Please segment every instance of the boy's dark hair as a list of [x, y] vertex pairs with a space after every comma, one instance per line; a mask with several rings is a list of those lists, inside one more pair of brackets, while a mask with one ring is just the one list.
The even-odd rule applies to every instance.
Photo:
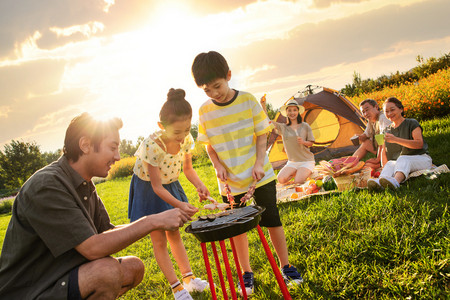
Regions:
[[209, 83], [216, 79], [222, 78], [226, 79], [229, 69], [226, 59], [219, 53], [215, 51], [210, 51], [206, 53], [201, 53], [196, 56], [192, 65], [192, 74], [196, 83], [198, 87]]
[[360, 107], [366, 104], [367, 103], [376, 108], [380, 111], [378, 103], [373, 99], [368, 98], [368, 99], [363, 100], [359, 105]]
[[79, 141], [82, 136], [89, 138], [94, 146], [94, 150], [97, 151], [102, 140], [112, 131], [121, 129], [123, 125], [121, 118], [115, 118], [105, 121], [96, 120], [88, 113], [85, 112], [80, 115], [72, 119], [67, 129], [64, 142], [63, 153], [66, 158], [74, 162], [77, 162], [79, 158], [83, 153], [79, 146]]
[[160, 112], [159, 116], [160, 118], [160, 122], [165, 126], [169, 125], [177, 121], [184, 120], [192, 118], [192, 110], [191, 106], [187, 100], [185, 100], [185, 91], [182, 89], [177, 89], [171, 88], [167, 95], [167, 101], [163, 105]]

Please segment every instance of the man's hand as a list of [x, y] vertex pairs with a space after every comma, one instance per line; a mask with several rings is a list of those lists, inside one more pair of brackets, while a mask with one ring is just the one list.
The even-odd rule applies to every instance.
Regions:
[[363, 133], [363, 134], [358, 135], [359, 140], [362, 142], [363, 142], [369, 138]]
[[178, 208], [174, 208], [160, 213], [149, 216], [149, 218], [153, 218], [157, 225], [158, 229], [171, 231], [176, 230], [180, 227], [182, 227], [186, 222], [191, 220], [191, 219], [187, 212], [183, 211], [183, 210]]
[[376, 164], [380, 162], [380, 158], [376, 157], [378, 158], [371, 158], [367, 160], [366, 159], [366, 163], [372, 163]]

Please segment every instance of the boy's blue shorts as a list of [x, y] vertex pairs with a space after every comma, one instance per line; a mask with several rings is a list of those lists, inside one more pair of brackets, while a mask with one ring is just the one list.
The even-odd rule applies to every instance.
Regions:
[[[266, 227], [277, 227], [282, 226], [276, 201], [276, 181], [274, 180], [266, 184], [255, 189], [253, 197], [257, 205], [261, 206], [266, 208], [262, 215], [259, 225]], [[236, 204], [239, 203], [235, 208], [243, 207], [246, 205], [239, 201], [246, 194], [244, 193], [238, 195], [234, 195], [234, 200]], [[222, 198], [225, 203], [229, 203], [226, 196], [222, 196]]]

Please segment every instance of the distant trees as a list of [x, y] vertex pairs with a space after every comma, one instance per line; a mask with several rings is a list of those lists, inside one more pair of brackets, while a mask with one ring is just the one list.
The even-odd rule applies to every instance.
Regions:
[[36, 171], [46, 165], [46, 161], [40, 150], [38, 145], [34, 142], [27, 142], [12, 140], [11, 143], [4, 146], [4, 152], [0, 152], [0, 188], [13, 189], [18, 188]]
[[357, 96], [363, 93], [368, 93], [382, 90], [386, 87], [393, 87], [398, 86], [407, 82], [414, 82], [422, 78], [424, 78], [439, 71], [450, 67], [450, 53], [448, 53], [439, 58], [430, 57], [425, 62], [422, 56], [419, 55], [415, 58], [419, 65], [408, 71], [401, 73], [398, 71], [389, 75], [390, 76], [383, 75], [375, 79], [361, 79], [361, 75], [355, 71], [353, 75], [353, 81], [351, 84], [347, 84], [340, 92], [349, 97]]
[[144, 139], [144, 137], [143, 136], [139, 136], [135, 144], [130, 140], [122, 139], [119, 146], [119, 151], [121, 158], [131, 157], [134, 156], [135, 153], [139, 147], [139, 146]]

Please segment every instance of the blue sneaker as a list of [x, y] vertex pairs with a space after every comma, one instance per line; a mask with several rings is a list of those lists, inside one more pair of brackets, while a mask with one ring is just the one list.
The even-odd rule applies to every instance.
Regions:
[[289, 264], [283, 267], [281, 271], [286, 284], [290, 286], [291, 285], [296, 284], [298, 285], [302, 283], [303, 281], [303, 279], [295, 267]]
[[[248, 296], [249, 296], [253, 293], [254, 289], [254, 273], [252, 272], [244, 272], [243, 277], [244, 284], [247, 295]], [[238, 290], [241, 296], [243, 296], [243, 294], [240, 284]]]

